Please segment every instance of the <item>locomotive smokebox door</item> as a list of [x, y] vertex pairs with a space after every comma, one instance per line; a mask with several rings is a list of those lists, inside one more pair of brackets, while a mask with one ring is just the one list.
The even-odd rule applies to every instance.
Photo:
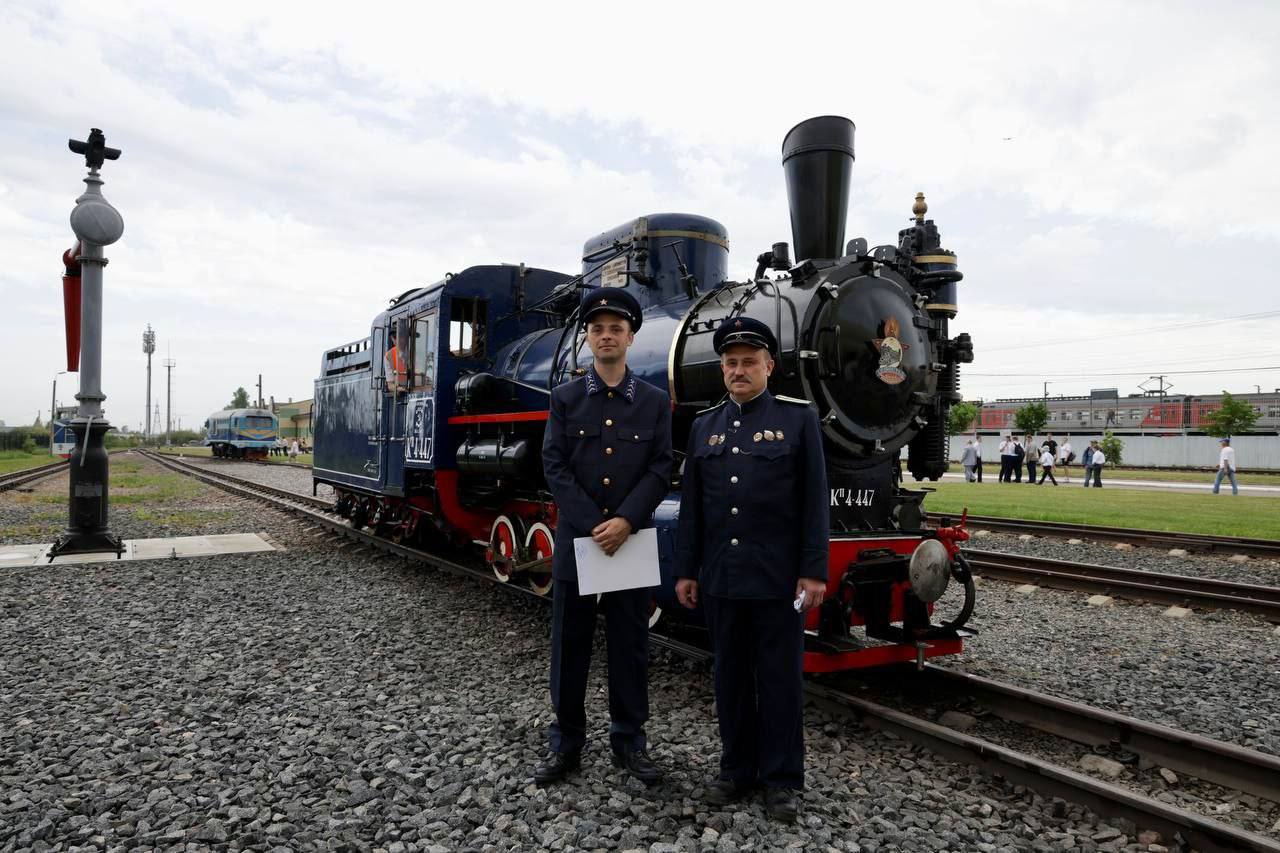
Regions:
[[843, 469], [832, 465], [828, 465], [828, 485], [830, 493], [829, 515], [831, 531], [850, 532], [877, 529], [886, 529], [892, 526], [889, 522], [894, 500], [895, 489], [892, 466], [880, 464], [852, 470]]

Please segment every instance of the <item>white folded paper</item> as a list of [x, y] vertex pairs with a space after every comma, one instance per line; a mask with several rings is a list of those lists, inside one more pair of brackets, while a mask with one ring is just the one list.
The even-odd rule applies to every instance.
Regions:
[[645, 528], [628, 537], [612, 556], [606, 555], [590, 536], [573, 539], [578, 576], [579, 593], [584, 595], [657, 586], [660, 582], [656, 528]]

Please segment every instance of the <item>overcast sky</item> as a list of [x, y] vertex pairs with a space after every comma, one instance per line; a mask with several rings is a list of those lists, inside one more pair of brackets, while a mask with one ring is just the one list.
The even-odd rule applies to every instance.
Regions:
[[[323, 348], [363, 337], [390, 296], [476, 263], [517, 262], [575, 272], [584, 239], [638, 215], [675, 209], [714, 217], [729, 229], [733, 277], [750, 276], [756, 254], [790, 235], [779, 157], [781, 137], [796, 121], [822, 113], [846, 114], [858, 126], [848, 236], [892, 243], [920, 190], [965, 274], [954, 330], [971, 332], [977, 355], [961, 386], [968, 398], [1052, 394], [1115, 386], [1129, 393], [1151, 373], [1167, 373], [1177, 392], [1280, 387], [1280, 3], [1267, 3], [936, 4], [653, 4], [608, 11], [609, 4], [346, 4], [339, 14], [312, 3], [18, 3], [0, 4], [0, 419], [14, 425], [48, 414], [52, 378], [65, 365], [59, 259], [72, 240], [67, 220], [85, 170], [65, 143], [96, 125], [124, 155], [104, 167], [105, 193], [125, 217], [125, 237], [108, 251], [103, 383], [109, 420], [136, 430], [144, 418], [146, 323], [157, 330], [156, 389], [163, 390], [162, 358], [173, 358], [173, 418], [196, 425], [263, 373], [264, 392], [279, 399], [309, 397]], [[58, 397], [71, 404], [75, 376], [62, 376]]]

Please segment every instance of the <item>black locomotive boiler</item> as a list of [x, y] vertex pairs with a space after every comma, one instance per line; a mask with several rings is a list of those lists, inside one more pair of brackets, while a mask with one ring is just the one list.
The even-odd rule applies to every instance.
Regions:
[[[777, 243], [758, 255], [755, 273], [748, 282], [727, 280], [728, 234], [721, 224], [704, 216], [670, 213], [644, 215], [588, 240], [581, 273], [573, 276], [507, 265], [475, 267], [400, 296], [374, 320], [368, 338], [327, 351], [315, 389], [316, 481], [334, 485], [340, 510], [395, 537], [416, 537], [424, 526], [481, 547], [499, 580], [526, 580], [545, 593], [558, 513], [542, 479], [539, 455], [551, 388], [582, 374], [589, 357], [578, 324], [581, 294], [596, 286], [625, 287], [643, 306], [644, 326], [627, 358], [635, 375], [670, 392], [675, 446], [682, 449], [695, 414], [726, 395], [711, 337], [720, 324], [747, 315], [771, 325], [781, 350], [770, 383], [772, 392], [809, 401], [820, 414], [831, 491], [828, 601], [809, 617], [806, 670], [823, 671], [911, 660], [960, 651], [962, 627], [974, 607], [974, 589], [959, 551], [964, 527], [928, 528], [923, 517], [924, 490], [907, 487], [902, 467], [916, 480], [936, 480], [946, 470], [948, 408], [959, 399], [959, 365], [973, 360], [968, 334], [950, 335], [961, 274], [919, 194], [913, 208], [914, 219], [893, 244], [872, 246], [862, 237], [845, 242], [847, 203], [853, 173], [854, 123], [825, 115], [799, 124], [785, 136], [782, 152], [792, 226], [793, 244]], [[663, 582], [654, 595], [654, 615], [674, 609], [672, 566], [679, 495], [679, 465], [668, 497], [655, 513]], [[953, 578], [964, 584], [964, 603], [950, 621], [934, 624], [931, 610]]]

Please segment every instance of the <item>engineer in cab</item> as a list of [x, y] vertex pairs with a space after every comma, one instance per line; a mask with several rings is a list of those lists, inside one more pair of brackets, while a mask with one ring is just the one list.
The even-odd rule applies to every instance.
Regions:
[[684, 607], [703, 606], [714, 649], [716, 702], [722, 745], [719, 776], [707, 788], [708, 802], [727, 806], [761, 785], [765, 790], [765, 805], [773, 818], [790, 822], [797, 816], [797, 795], [805, 782], [802, 708], [803, 614], [821, 604], [827, 587], [829, 497], [819, 424], [814, 409], [805, 401], [772, 395], [766, 388], [778, 347], [773, 331], [764, 323], [744, 317], [725, 320], [713, 337], [729, 398], [699, 415], [691, 430], [683, 475], [676, 564], [677, 594]]

